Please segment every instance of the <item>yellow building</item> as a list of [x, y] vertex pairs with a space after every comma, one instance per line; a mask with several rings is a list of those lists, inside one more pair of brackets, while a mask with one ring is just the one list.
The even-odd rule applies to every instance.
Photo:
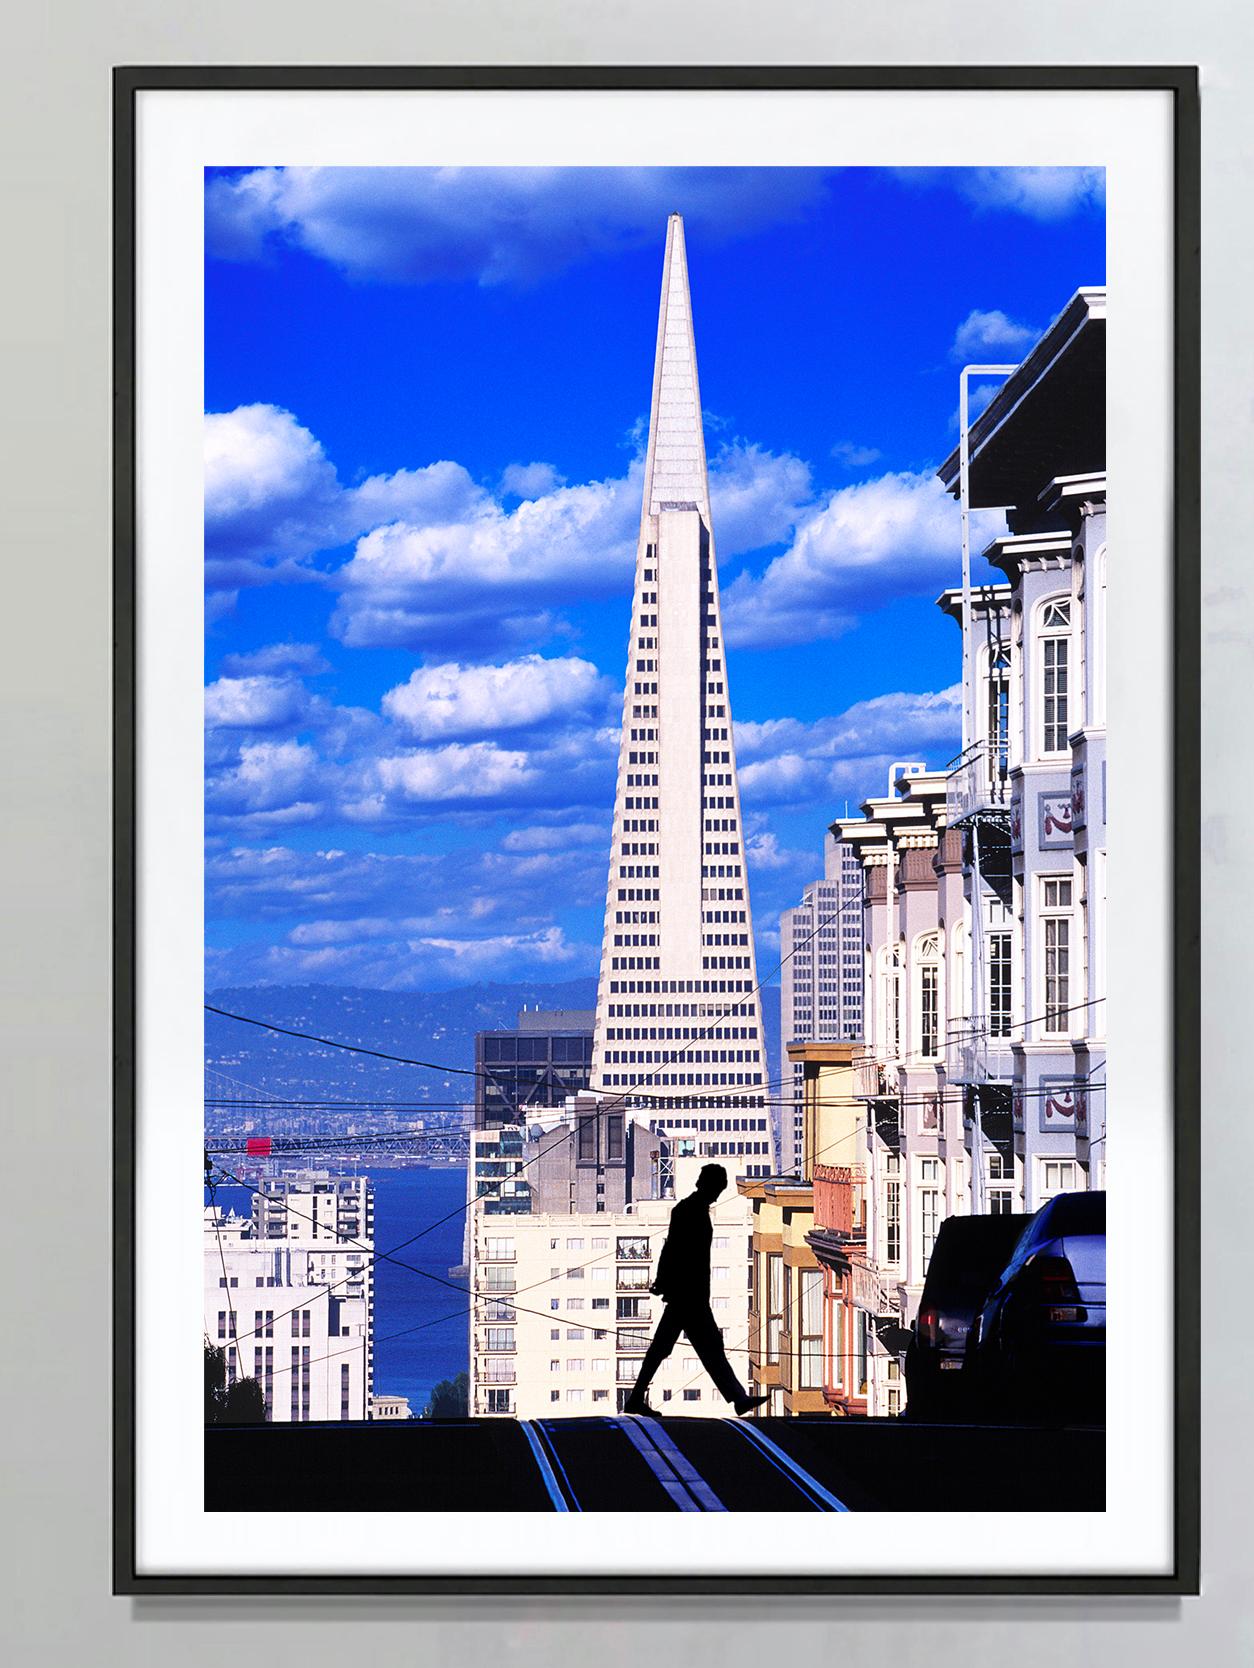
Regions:
[[738, 1186], [753, 1208], [750, 1319], [750, 1370], [756, 1390], [771, 1397], [762, 1413], [772, 1416], [864, 1411], [864, 1371], [856, 1364], [859, 1339], [864, 1360], [867, 1334], [848, 1301], [848, 1277], [814, 1249], [812, 1237], [826, 1249], [833, 1232], [839, 1244], [854, 1243], [864, 1230], [861, 1159], [865, 1108], [853, 1095], [852, 1059], [859, 1045], [849, 1042], [789, 1044], [789, 1058], [804, 1067], [804, 1108], [801, 1175], [788, 1177], [745, 1178]]

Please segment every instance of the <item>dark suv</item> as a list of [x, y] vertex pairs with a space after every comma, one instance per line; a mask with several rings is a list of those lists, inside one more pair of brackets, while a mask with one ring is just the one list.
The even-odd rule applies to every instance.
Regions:
[[1104, 1192], [1078, 1192], [1056, 1195], [1033, 1216], [985, 1300], [971, 1336], [968, 1366], [984, 1417], [996, 1420], [1075, 1424], [1104, 1424], [1106, 1311], [1106, 1201]]
[[905, 1415], [910, 1420], [960, 1421], [974, 1416], [969, 1378], [964, 1369], [968, 1336], [979, 1310], [1030, 1218], [1020, 1215], [951, 1216], [942, 1223], [932, 1251], [912, 1337], [905, 1358], [907, 1400]]

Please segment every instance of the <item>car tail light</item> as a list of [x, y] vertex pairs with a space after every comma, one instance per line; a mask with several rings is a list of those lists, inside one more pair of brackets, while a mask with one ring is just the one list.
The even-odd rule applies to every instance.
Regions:
[[928, 1347], [936, 1347], [939, 1342], [939, 1314], [934, 1308], [921, 1308], [917, 1318], [916, 1335], [919, 1342]]
[[1085, 1309], [1079, 1305], [1080, 1294], [1073, 1270], [1068, 1260], [1061, 1256], [1040, 1256], [1031, 1263], [1030, 1268], [1038, 1289], [1041, 1302], [1047, 1306], [1048, 1319], [1055, 1324], [1083, 1322], [1087, 1317]]

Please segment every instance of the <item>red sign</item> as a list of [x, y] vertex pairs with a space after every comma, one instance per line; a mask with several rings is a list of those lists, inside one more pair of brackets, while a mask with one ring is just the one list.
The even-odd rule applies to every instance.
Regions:
[[268, 1137], [249, 1137], [246, 1141], [246, 1152], [247, 1156], [270, 1157], [272, 1149], [272, 1139]]

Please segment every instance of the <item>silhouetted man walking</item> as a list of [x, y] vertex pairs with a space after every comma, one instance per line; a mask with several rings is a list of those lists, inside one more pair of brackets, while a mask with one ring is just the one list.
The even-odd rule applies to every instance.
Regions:
[[669, 1356], [682, 1331], [725, 1400], [731, 1402], [739, 1416], [768, 1401], [768, 1396], [749, 1396], [730, 1365], [709, 1302], [712, 1227], [709, 1212], [711, 1204], [724, 1192], [729, 1179], [723, 1166], [710, 1163], [700, 1171], [694, 1192], [674, 1206], [652, 1289], [666, 1304], [624, 1412], [648, 1416], [657, 1413], [647, 1402], [647, 1389], [660, 1364]]

